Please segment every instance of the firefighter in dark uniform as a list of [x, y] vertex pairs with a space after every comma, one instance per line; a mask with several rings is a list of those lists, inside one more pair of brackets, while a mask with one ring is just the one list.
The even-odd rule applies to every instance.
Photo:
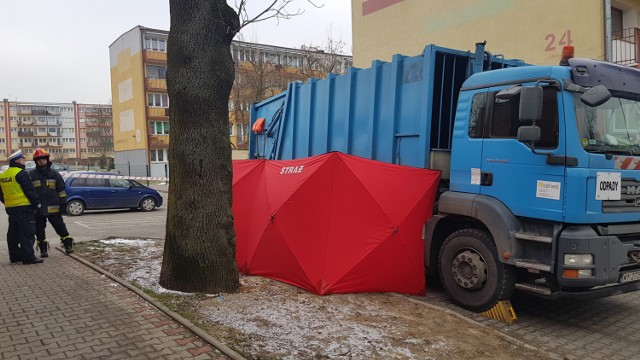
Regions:
[[50, 154], [45, 150], [41, 148], [37, 148], [33, 155], [33, 159], [36, 163], [36, 168], [29, 172], [34, 187], [39, 196], [42, 205], [35, 215], [36, 235], [37, 242], [41, 257], [48, 257], [48, 251], [49, 245], [46, 239], [46, 234], [45, 230], [48, 219], [61, 240], [67, 254], [73, 253], [73, 239], [70, 235], [64, 222], [62, 215], [66, 208], [66, 199], [65, 184], [61, 175], [56, 171], [51, 168]]
[[39, 198], [33, 187], [31, 180], [25, 170], [25, 159], [20, 149], [9, 156], [9, 168], [0, 175], [0, 200], [4, 204], [9, 221], [7, 240], [10, 259], [12, 263], [22, 261], [23, 264], [32, 264], [44, 262], [36, 257], [34, 251], [34, 239], [35, 231], [34, 212], [40, 205]]

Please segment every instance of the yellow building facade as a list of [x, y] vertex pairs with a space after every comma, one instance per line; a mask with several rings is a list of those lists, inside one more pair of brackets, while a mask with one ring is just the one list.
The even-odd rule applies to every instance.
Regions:
[[166, 47], [168, 35], [167, 31], [153, 29], [137, 26], [122, 35], [109, 46], [113, 118], [114, 154], [114, 166], [119, 173], [128, 175], [166, 177], [168, 172], [169, 118], [166, 113], [169, 106], [166, 81]]
[[[113, 118], [114, 154], [114, 164], [117, 171], [122, 174], [138, 176], [169, 177], [169, 154], [170, 120], [168, 114], [169, 102], [166, 80], [168, 31], [137, 26], [122, 35], [109, 46]], [[290, 81], [304, 80], [310, 77], [323, 77], [327, 72], [344, 73], [351, 64], [351, 56], [331, 54], [317, 49], [294, 49], [261, 44], [233, 41], [230, 50], [236, 65], [234, 86], [230, 95], [229, 112], [230, 146], [239, 149], [246, 149], [248, 145], [250, 104], [267, 98], [283, 90]]]
[[473, 50], [475, 43], [487, 41], [486, 49], [494, 55], [503, 54], [508, 58], [517, 58], [532, 64], [547, 65], [559, 64], [563, 45], [575, 46], [575, 56], [635, 65], [639, 62], [637, 54], [638, 30], [640, 26], [640, 0], [448, 0], [352, 0], [353, 42], [354, 67], [368, 67], [373, 59], [390, 60], [393, 54], [415, 55], [421, 53], [425, 45], [431, 44], [463, 50]]

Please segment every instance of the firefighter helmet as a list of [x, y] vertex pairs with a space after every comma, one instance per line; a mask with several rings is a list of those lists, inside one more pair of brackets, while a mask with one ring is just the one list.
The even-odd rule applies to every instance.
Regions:
[[45, 158], [49, 159], [50, 155], [46, 150], [41, 148], [37, 148], [34, 153], [33, 155], [33, 159], [34, 161], [40, 158]]

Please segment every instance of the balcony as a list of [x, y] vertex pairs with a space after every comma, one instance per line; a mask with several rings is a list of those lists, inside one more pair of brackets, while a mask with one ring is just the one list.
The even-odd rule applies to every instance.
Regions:
[[28, 148], [33, 146], [33, 142], [25, 141], [20, 141], [19, 144], [20, 147], [23, 148]]
[[157, 119], [162, 120], [168, 120], [168, 108], [154, 107], [147, 107], [147, 111], [148, 117]]
[[95, 138], [102, 137], [100, 131], [87, 131], [86, 134], [87, 138]]
[[87, 144], [88, 147], [100, 147], [100, 141], [97, 139], [88, 139]]
[[640, 61], [640, 48], [638, 43], [640, 42], [640, 28], [630, 28], [628, 29], [624, 29], [622, 33], [614, 33], [612, 39], [612, 56], [611, 61], [617, 64], [631, 66], [637, 66]]
[[147, 50], [143, 50], [143, 56], [145, 61], [163, 62], [166, 63], [167, 61], [167, 56], [166, 52], [152, 51], [154, 50], [145, 49]]
[[46, 123], [47, 126], [61, 126], [61, 120], [59, 119], [48, 119]]
[[24, 126], [29, 125], [34, 125], [35, 123], [35, 122], [34, 118], [21, 118], [23, 119], [18, 119], [18, 125]]
[[45, 109], [25, 109], [18, 107], [17, 111], [18, 115], [39, 115], [41, 116], [46, 115], [50, 115], [57, 116], [61, 115], [61, 111], [58, 109], [54, 111], [50, 111]]
[[62, 145], [62, 143], [60, 141], [50, 140], [47, 142], [47, 146], [52, 147], [61, 147]]
[[109, 128], [111, 128], [113, 124], [112, 125], [112, 120], [110, 117], [109, 119], [99, 120], [93, 120], [95, 119], [85, 121], [85, 125], [88, 127]]
[[167, 89], [166, 79], [151, 79], [147, 78], [146, 80], [146, 84], [147, 90], [156, 91], [162, 90], [166, 91]]
[[162, 149], [170, 147], [169, 146], [169, 135], [150, 135], [149, 140], [149, 147], [158, 149], [158, 148]]
[[104, 108], [106, 109], [85, 109], [84, 114], [86, 119], [87, 118], [111, 118], [112, 116], [112, 109], [108, 109]]
[[21, 137], [29, 137], [34, 136], [34, 132], [32, 131], [18, 131], [18, 136]]

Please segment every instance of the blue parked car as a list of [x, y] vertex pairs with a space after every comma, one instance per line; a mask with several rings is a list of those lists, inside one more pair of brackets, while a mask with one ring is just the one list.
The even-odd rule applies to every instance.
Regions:
[[151, 211], [162, 205], [163, 199], [159, 192], [141, 184], [134, 180], [115, 178], [103, 178], [77, 177], [83, 174], [106, 175], [110, 174], [94, 172], [73, 172], [68, 174], [69, 177], [65, 180], [67, 199], [67, 205], [66, 210], [67, 214], [74, 216], [81, 215], [85, 210], [129, 208], [133, 210], [138, 209], [145, 211]]

